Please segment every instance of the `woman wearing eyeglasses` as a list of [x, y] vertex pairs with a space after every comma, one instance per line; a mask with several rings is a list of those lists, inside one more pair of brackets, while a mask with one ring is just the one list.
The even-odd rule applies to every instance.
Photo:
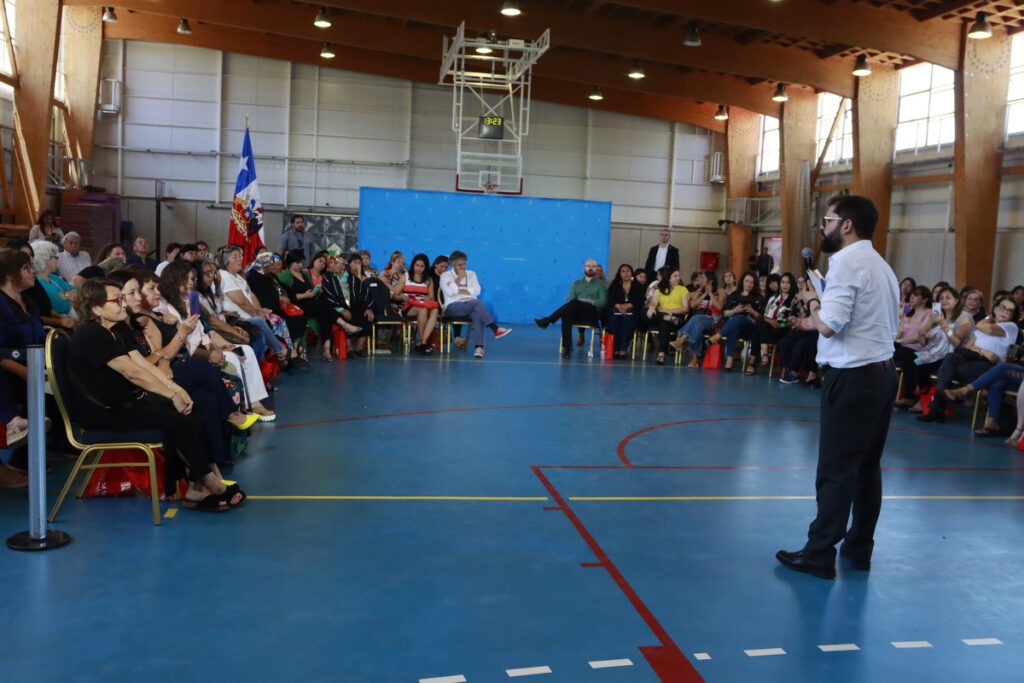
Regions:
[[944, 392], [954, 380], [966, 384], [971, 383], [993, 367], [1005, 361], [1007, 352], [1016, 341], [1018, 335], [1016, 303], [1010, 298], [1006, 297], [997, 302], [991, 316], [977, 323], [972, 337], [944, 358], [938, 371], [937, 390], [929, 414], [916, 417], [921, 422], [944, 422], [946, 406], [950, 397]]

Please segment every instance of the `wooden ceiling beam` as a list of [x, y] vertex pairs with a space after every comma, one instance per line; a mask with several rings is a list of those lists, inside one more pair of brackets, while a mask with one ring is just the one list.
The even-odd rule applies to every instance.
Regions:
[[911, 13], [918, 21], [922, 22], [939, 17], [950, 12], [954, 12], [970, 5], [974, 4], [977, 0], [946, 0], [934, 6], [926, 6], [913, 9]]
[[[637, 81], [626, 78], [633, 60], [618, 56], [556, 47], [542, 58], [534, 72], [539, 77], [595, 85], [735, 106], [775, 117], [779, 116], [780, 106], [770, 99], [774, 87], [766, 83], [755, 88], [737, 77], [704, 72], [682, 73], [674, 66], [656, 63], [643, 63], [647, 78]], [[345, 46], [401, 55], [432, 61], [439, 66], [444, 27], [410, 26], [399, 31], [395, 21], [384, 17], [360, 14], [337, 19], [330, 29], [318, 29], [312, 25], [312, 14], [282, 13], [272, 5], [253, 5], [248, 8], [247, 25], [253, 30], [308, 40], [305, 49], [310, 55], [318, 55], [322, 41], [329, 41], [336, 46]], [[156, 5], [149, 0], [122, 0], [122, 14], [129, 17], [156, 17], [147, 25], [156, 29], [161, 22], [176, 26], [178, 17], [187, 16], [194, 24], [219, 26], [226, 37], [233, 35], [232, 23], [238, 15], [236, 6], [248, 0], [222, 0], [218, 3], [172, 0]], [[72, 5], [78, 0], [66, 0]]]
[[682, 38], [635, 21], [602, 16], [582, 17], [576, 13], [550, 6], [533, 5], [520, 16], [512, 19], [502, 16], [490, 5], [469, 4], [455, 0], [437, 0], [427, 3], [417, 0], [319, 0], [320, 4], [371, 14], [408, 18], [452, 28], [465, 21], [468, 29], [478, 33], [494, 28], [498, 33], [532, 38], [550, 28], [553, 44], [598, 52], [605, 52], [648, 61], [682, 65], [741, 76], [751, 76], [789, 83], [802, 84], [852, 98], [854, 88], [851, 65], [840, 59], [822, 60], [809, 51], [765, 44], [745, 45], [711, 32], [704, 32], [700, 49], [682, 46]]
[[[140, 40], [183, 45], [348, 70], [384, 77], [436, 84], [438, 76], [438, 64], [429, 60], [377, 51], [335, 45], [336, 59], [326, 60], [319, 57], [319, 42], [284, 36], [274, 36], [269, 40], [265, 32], [248, 29], [232, 29], [231, 41], [226, 41], [223, 27], [199, 22], [192, 22], [192, 35], [183, 36], [176, 33], [176, 22], [167, 22], [166, 17], [125, 11], [119, 14], [119, 23], [104, 25], [105, 37], [109, 39]], [[717, 105], [657, 94], [632, 92], [615, 88], [604, 88], [604, 101], [594, 102], [587, 99], [591, 86], [582, 82], [573, 83], [538, 77], [533, 80], [532, 92], [534, 99], [563, 104], [686, 123], [718, 132], [725, 132], [725, 123], [713, 119]]]
[[[958, 46], [958, 24], [954, 22], [921, 22], [917, 15], [899, 11], [886, 5], [878, 6], [873, 3], [824, 3], [819, 0], [787, 0], [781, 3], [760, 2], [755, 10], [748, 0], [613, 0], [615, 4], [766, 31], [823, 42], [903, 54], [953, 69], [957, 68]], [[955, 2], [962, 6], [969, 2]]]

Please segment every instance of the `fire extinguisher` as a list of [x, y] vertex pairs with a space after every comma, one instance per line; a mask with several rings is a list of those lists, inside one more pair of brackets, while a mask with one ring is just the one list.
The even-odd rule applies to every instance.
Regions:
[[602, 342], [605, 360], [614, 360], [614, 335], [608, 332], [605, 332], [602, 337]]

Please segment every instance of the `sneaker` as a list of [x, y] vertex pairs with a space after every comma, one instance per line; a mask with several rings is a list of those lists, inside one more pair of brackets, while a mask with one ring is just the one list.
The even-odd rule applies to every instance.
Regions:
[[391, 350], [389, 349], [379, 348], [374, 351], [375, 355], [391, 355]]
[[494, 339], [499, 339], [511, 333], [513, 329], [498, 327], [494, 334]]
[[485, 353], [483, 346], [477, 346], [474, 352], [474, 358], [480, 359], [484, 358]]
[[796, 384], [799, 380], [799, 376], [796, 372], [792, 371], [788, 371], [781, 377], [779, 381], [784, 384]]

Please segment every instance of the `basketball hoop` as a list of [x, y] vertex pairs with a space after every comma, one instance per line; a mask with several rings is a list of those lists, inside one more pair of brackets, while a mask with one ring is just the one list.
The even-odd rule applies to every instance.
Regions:
[[492, 183], [488, 182], [483, 184], [482, 186], [484, 194], [497, 194], [498, 185], [496, 183]]

